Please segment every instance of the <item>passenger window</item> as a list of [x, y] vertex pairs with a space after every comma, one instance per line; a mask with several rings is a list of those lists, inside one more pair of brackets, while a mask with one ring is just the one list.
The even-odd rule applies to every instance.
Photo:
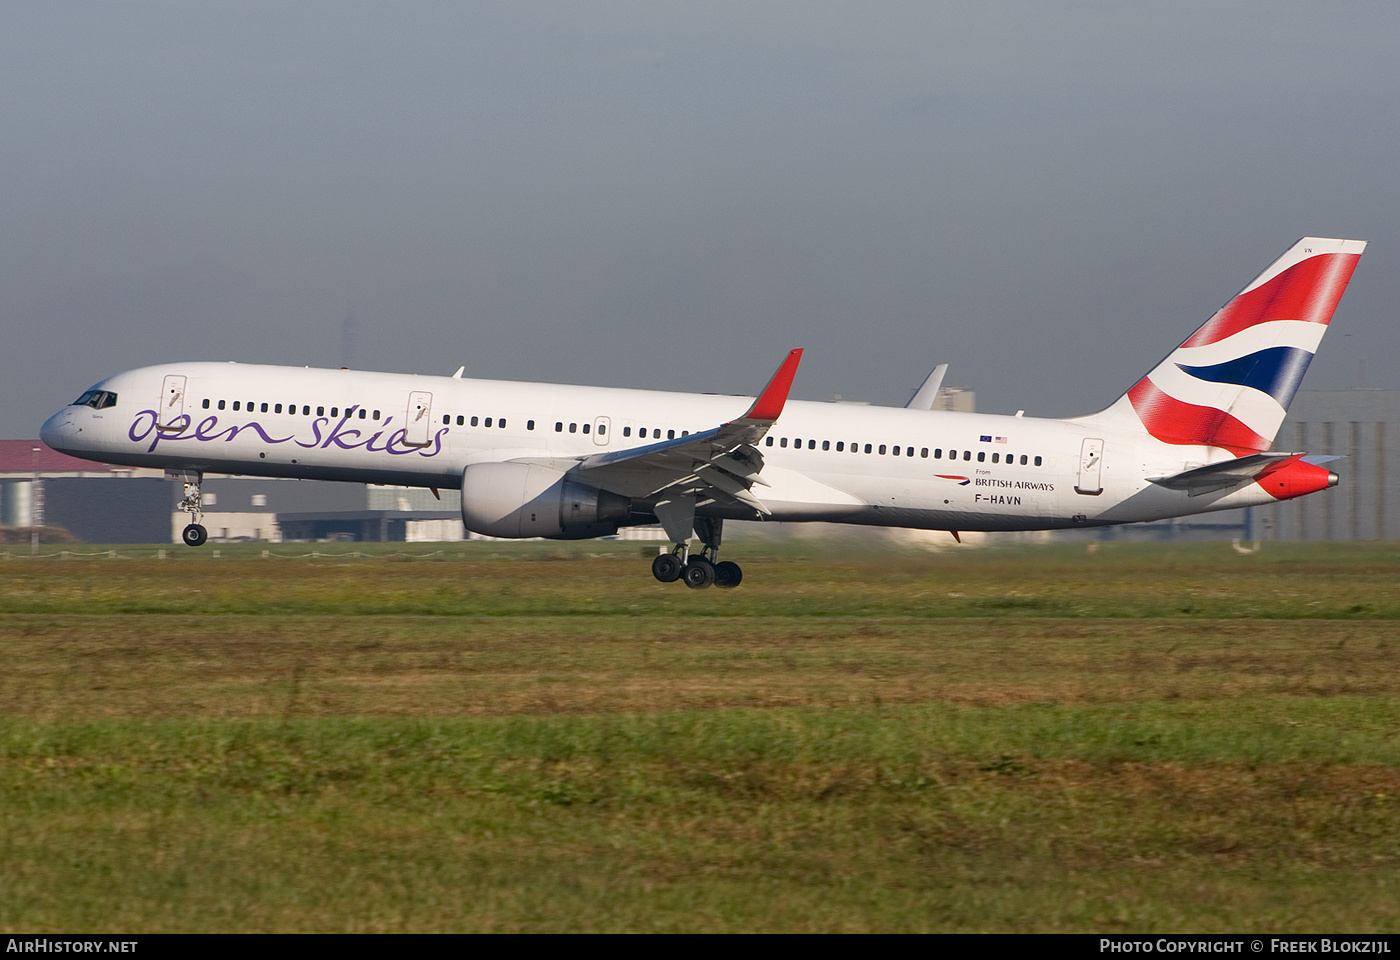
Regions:
[[682, 433], [682, 437], [687, 436], [689, 435], [689, 431], [687, 430], [683, 430]]
[[780, 441], [780, 447], [785, 448], [788, 446], [788, 438], [783, 437]]
[[456, 419], [456, 423], [459, 427], [465, 425], [465, 417], [462, 415], [458, 415]]
[[372, 414], [372, 419], [378, 421], [381, 417], [381, 412], [378, 410], [374, 410]]
[[1028, 460], [1027, 455], [1021, 455], [1019, 461], [1021, 465], [1026, 465]]
[[569, 432], [572, 434], [577, 432], [578, 426], [576, 422], [571, 422], [569, 425]]
[[901, 449], [898, 445], [894, 445], [892, 449], [892, 454], [895, 456], [900, 456]]
[[675, 430], [670, 428], [667, 432], [667, 439], [675, 439]]
[[302, 410], [302, 415], [309, 416], [311, 412], [311, 409], [309, 405], [303, 405]]
[[864, 445], [864, 452], [869, 455], [872, 451], [872, 445], [868, 443]]
[[527, 420], [527, 430], [532, 432], [535, 428], [535, 420]]
[[978, 462], [985, 462], [986, 456], [985, 451], [978, 451], [977, 458]]
[[474, 427], [478, 426], [480, 422], [478, 416], [472, 416], [470, 419], [470, 425]]
[[942, 448], [935, 448], [933, 452], [933, 459], [942, 459]]
[[600, 424], [597, 431], [599, 435], [605, 435], [607, 430], [606, 424]]
[[323, 417], [325, 414], [325, 410], [324, 406], [318, 405], [316, 409], [316, 415], [319, 417]]
[[925, 458], [925, 459], [929, 457], [929, 448], [921, 448], [921, 458]]
[[[360, 419], [366, 419], [368, 412], [365, 408], [360, 408], [358, 414]], [[279, 406], [279, 413], [280, 411], [280, 404]]]
[[838, 441], [836, 444], [836, 448], [837, 452], [844, 452], [844, 442]]
[[992, 455], [992, 463], [999, 463], [999, 454], [994, 452]]
[[588, 423], [584, 423], [582, 426], [582, 432], [585, 434], [589, 434], [592, 426]]
[[203, 409], [209, 409], [211, 405], [211, 401], [207, 398], [203, 400], [202, 405]]
[[774, 439], [772, 436], [768, 436], [765, 441], [765, 445], [771, 447], [774, 445]]
[[631, 426], [624, 426], [623, 431], [623, 437], [631, 437]]
[[970, 461], [972, 456], [971, 451], [964, 450], [962, 459], [965, 461]]
[[826, 440], [822, 440], [822, 451], [830, 451], [830, 441]]
[[906, 457], [913, 457], [914, 453], [914, 448], [911, 446], [906, 449]]
[[451, 420], [451, 416], [444, 414], [442, 421], [444, 425], [450, 425]]
[[814, 450], [816, 446], [816, 441], [813, 439], [808, 439], [808, 450]]
[[1034, 465], [1038, 467], [1042, 465], [1042, 456], [1034, 456]]
[[274, 405], [274, 413], [281, 414], [283, 410], [283, 406], [280, 402]]
[[498, 428], [503, 429], [506, 427], [506, 418], [500, 418], [497, 422]]
[[882, 443], [879, 447], [879, 455], [885, 455], [887, 447]]
[[794, 449], [802, 449], [803, 441], [799, 438], [794, 439]]
[[268, 404], [264, 402], [260, 404], [260, 412], [264, 413], [268, 412]]
[[484, 427], [489, 428], [492, 426], [492, 418], [487, 416], [484, 420]]
[[338, 407], [331, 407], [331, 417], [338, 417]]
[[218, 403], [217, 407], [220, 411], [225, 409], [225, 401], [221, 399]]
[[556, 422], [555, 429], [556, 432], [563, 432], [563, 426], [562, 422]]

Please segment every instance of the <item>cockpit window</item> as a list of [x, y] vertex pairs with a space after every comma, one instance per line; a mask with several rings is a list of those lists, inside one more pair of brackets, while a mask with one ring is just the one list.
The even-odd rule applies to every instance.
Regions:
[[115, 406], [117, 399], [117, 393], [99, 390], [87, 390], [72, 404], [89, 406], [95, 409], [103, 409]]

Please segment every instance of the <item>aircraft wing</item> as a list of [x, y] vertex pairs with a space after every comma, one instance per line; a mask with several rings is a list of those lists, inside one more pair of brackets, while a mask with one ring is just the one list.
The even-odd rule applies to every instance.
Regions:
[[600, 488], [638, 499], [663, 494], [675, 496], [693, 493], [697, 498], [740, 503], [765, 516], [771, 512], [751, 490], [755, 484], [766, 485], [759, 475], [765, 459], [756, 445], [782, 413], [802, 352], [801, 348], [791, 350], [775, 374], [744, 415], [717, 427], [644, 446], [595, 454], [583, 459], [576, 468], [579, 477]]
[[1242, 484], [1258, 479], [1264, 472], [1281, 466], [1290, 459], [1299, 459], [1302, 454], [1275, 452], [1257, 454], [1220, 462], [1162, 477], [1148, 478], [1151, 482], [1170, 489], [1184, 491], [1191, 497]]

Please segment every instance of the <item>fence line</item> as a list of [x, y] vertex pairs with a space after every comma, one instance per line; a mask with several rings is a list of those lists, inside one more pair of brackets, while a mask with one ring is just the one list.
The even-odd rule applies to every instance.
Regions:
[[[311, 551], [306, 553], [290, 554], [262, 550], [259, 557], [249, 555], [228, 559], [286, 559], [291, 560], [314, 559], [447, 559], [450, 555], [444, 550], [439, 549], [428, 553], [410, 553], [403, 551], [384, 553], [355, 551], [341, 552]], [[166, 549], [159, 549], [152, 554], [128, 554], [113, 550], [90, 551], [63, 550], [47, 553], [32, 554], [28, 551], [18, 552], [0, 551], [0, 561], [19, 560], [59, 560], [97, 558], [117, 560], [169, 560]], [[220, 550], [215, 549], [203, 555], [210, 559], [222, 559]], [[187, 554], [188, 559], [199, 559], [201, 554]]]

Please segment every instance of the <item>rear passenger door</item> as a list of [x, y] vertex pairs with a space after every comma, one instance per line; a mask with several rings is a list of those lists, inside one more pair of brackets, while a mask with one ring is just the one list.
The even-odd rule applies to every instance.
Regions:
[[1103, 448], [1103, 439], [1085, 439], [1082, 444], [1080, 463], [1075, 491], [1084, 495], [1099, 495], [1102, 491], [1101, 475]]

